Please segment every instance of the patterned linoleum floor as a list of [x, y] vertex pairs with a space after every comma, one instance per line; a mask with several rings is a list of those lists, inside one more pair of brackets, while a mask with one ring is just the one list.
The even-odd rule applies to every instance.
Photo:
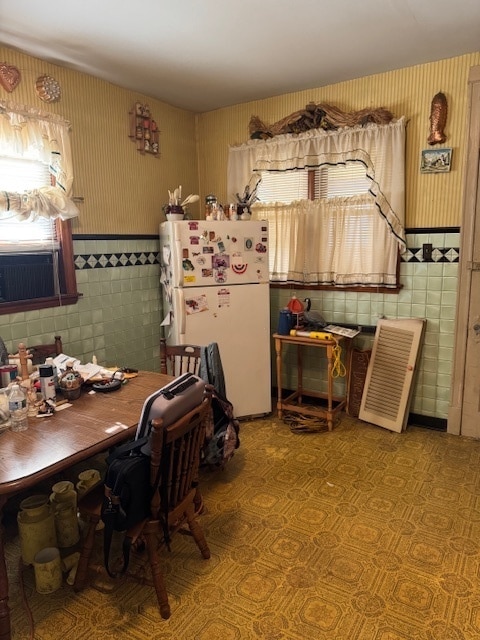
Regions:
[[[76, 595], [68, 585], [48, 596], [35, 593], [32, 567], [22, 569], [26, 597], [35, 621], [35, 640], [168, 640], [472, 640], [480, 638], [480, 442], [411, 426], [401, 435], [344, 416], [333, 432], [292, 433], [286, 424], [273, 418], [241, 423], [241, 446], [224, 471], [202, 474], [206, 510], [201, 519], [213, 555], [209, 561], [203, 560], [190, 537], [174, 537], [172, 554], [164, 556], [164, 570], [173, 615], [168, 621], [160, 620], [153, 589], [128, 582], [105, 594], [91, 587]], [[17, 568], [19, 549], [15, 540], [7, 544], [14, 640], [29, 640], [28, 619], [21, 602]]]

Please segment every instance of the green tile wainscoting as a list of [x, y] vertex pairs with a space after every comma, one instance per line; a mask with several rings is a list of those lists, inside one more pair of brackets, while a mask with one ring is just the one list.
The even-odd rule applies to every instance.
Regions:
[[[160, 366], [159, 345], [163, 315], [159, 283], [158, 238], [151, 236], [127, 237], [74, 237], [74, 250], [78, 287], [83, 296], [76, 305], [0, 316], [0, 333], [8, 349], [15, 349], [18, 342], [34, 343], [49, 342], [56, 333], [62, 336], [65, 352], [88, 363], [95, 353], [99, 363], [107, 365], [132, 366], [141, 369], [158, 371]], [[411, 410], [415, 414], [434, 418], [447, 419], [453, 354], [459, 247], [459, 229], [442, 231], [430, 230], [407, 233], [408, 252], [403, 256], [400, 269], [402, 289], [398, 295], [387, 294], [317, 291], [298, 291], [298, 297], [311, 297], [312, 308], [322, 313], [329, 322], [375, 326], [379, 318], [423, 317], [427, 319], [425, 338], [415, 382]], [[318, 368], [317, 354], [307, 354], [304, 369], [304, 384], [306, 388], [325, 390], [324, 367]], [[271, 289], [271, 332], [276, 330], [279, 310], [286, 305], [293, 290]], [[363, 349], [372, 347], [373, 335], [364, 333], [355, 338], [355, 347]], [[283, 388], [294, 388], [296, 367], [286, 366]], [[432, 262], [422, 262], [422, 244], [432, 244]], [[344, 379], [336, 379], [334, 392], [343, 393]], [[272, 369], [275, 377], [274, 356], [272, 352]], [[293, 352], [286, 357], [295, 358]]]
[[17, 344], [22, 341], [31, 344], [51, 341], [53, 335], [61, 335], [65, 353], [88, 363], [95, 353], [99, 364], [107, 366], [128, 366], [145, 370], [160, 371], [161, 303], [159, 285], [160, 268], [158, 258], [159, 242], [157, 237], [132, 238], [123, 236], [118, 238], [74, 239], [74, 251], [78, 291], [83, 295], [76, 305], [18, 313], [0, 317], [0, 333], [8, 349], [15, 349]]
[[[406, 234], [408, 248], [400, 263], [400, 280], [403, 287], [399, 294], [393, 294], [271, 289], [271, 326], [275, 330], [277, 326], [279, 310], [285, 307], [293, 292], [301, 299], [311, 297], [312, 309], [321, 313], [329, 323], [375, 326], [380, 317], [391, 319], [415, 317], [427, 319], [426, 331], [414, 385], [410, 413], [446, 420], [448, 415], [453, 355], [460, 235], [458, 229], [442, 230], [417, 230]], [[303, 371], [303, 387], [308, 389], [326, 392], [326, 378], [318, 376], [318, 358], [324, 357], [320, 350], [315, 349], [305, 353]], [[283, 389], [296, 389], [296, 351], [292, 348], [285, 350], [284, 357], [291, 360], [292, 367], [284, 366]], [[354, 348], [369, 349], [373, 343], [374, 334], [362, 333], [354, 339]], [[422, 248], [424, 244], [432, 244], [432, 262], [424, 262]], [[334, 393], [341, 396], [344, 392], [344, 378], [336, 378], [334, 385]], [[273, 383], [276, 387], [274, 353], [272, 353]], [[321, 370], [325, 370], [326, 363], [322, 361]]]

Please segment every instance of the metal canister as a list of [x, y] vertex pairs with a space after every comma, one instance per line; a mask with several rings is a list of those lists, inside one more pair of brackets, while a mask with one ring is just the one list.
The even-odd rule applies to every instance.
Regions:
[[0, 387], [3, 388], [7, 387], [9, 384], [15, 380], [18, 374], [18, 369], [17, 365], [2, 365], [0, 368]]
[[291, 329], [293, 325], [293, 317], [291, 311], [288, 309], [282, 309], [279, 314], [279, 319], [277, 333], [281, 335], [289, 335]]

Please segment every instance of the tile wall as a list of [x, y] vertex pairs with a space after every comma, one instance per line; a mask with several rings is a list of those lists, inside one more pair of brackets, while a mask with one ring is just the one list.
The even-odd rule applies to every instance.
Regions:
[[[453, 356], [456, 297], [460, 236], [456, 233], [407, 233], [407, 250], [402, 259], [400, 270], [402, 289], [398, 295], [347, 292], [299, 291], [271, 289], [271, 327], [276, 330], [279, 310], [287, 304], [292, 292], [300, 298], [311, 297], [312, 309], [321, 313], [327, 322], [374, 326], [379, 318], [423, 318], [427, 319], [425, 335], [415, 382], [410, 412], [446, 420], [448, 413]], [[304, 388], [326, 391], [326, 380], [318, 375], [320, 357], [320, 370], [325, 370], [324, 356], [321, 349], [314, 349], [305, 354], [304, 369]], [[296, 351], [292, 348], [285, 356], [292, 366], [284, 368], [283, 387], [294, 388], [296, 384]], [[369, 349], [373, 345], [373, 334], [362, 333], [354, 339], [354, 348]], [[432, 244], [432, 262], [423, 262], [422, 249], [423, 244]], [[334, 387], [335, 394], [342, 395], [344, 390], [344, 378], [337, 377]], [[274, 367], [274, 357], [272, 353], [272, 366]]]
[[[0, 334], [10, 350], [22, 341], [31, 344], [51, 341], [54, 335], [62, 335], [65, 352], [88, 363], [95, 353], [100, 364], [130, 366], [147, 370], [159, 371], [159, 345], [162, 316], [159, 285], [158, 242], [155, 238], [147, 239], [122, 238], [115, 240], [74, 240], [74, 247], [78, 287], [83, 295], [78, 304], [57, 309], [50, 309], [0, 316]], [[426, 331], [411, 406], [411, 412], [435, 418], [447, 419], [453, 356], [454, 327], [459, 247], [459, 233], [406, 234], [408, 250], [401, 264], [402, 291], [398, 295], [340, 292], [298, 291], [298, 297], [311, 297], [313, 309], [319, 311], [329, 322], [374, 326], [379, 318], [421, 317], [427, 319]], [[304, 387], [325, 391], [324, 366], [318, 360], [320, 350], [314, 350], [306, 356]], [[271, 332], [276, 330], [279, 310], [288, 302], [291, 292], [271, 289]], [[293, 351], [285, 355], [292, 366], [285, 366], [284, 387], [293, 388], [296, 381], [295, 357]], [[355, 338], [355, 347], [362, 349], [372, 348], [373, 335], [364, 333]], [[422, 262], [422, 248], [425, 243], [433, 245], [432, 262]], [[343, 393], [344, 381], [340, 376], [335, 383], [335, 393]], [[272, 366], [275, 373], [275, 361], [272, 353]]]
[[95, 353], [99, 364], [110, 366], [128, 366], [146, 370], [159, 371], [160, 309], [159, 283], [158, 240], [121, 238], [117, 240], [74, 240], [74, 249], [78, 290], [83, 294], [77, 304], [58, 308], [25, 312], [0, 317], [0, 333], [8, 349], [15, 349], [19, 342], [24, 342], [28, 345], [52, 341], [54, 335], [61, 335], [65, 353], [89, 363]]

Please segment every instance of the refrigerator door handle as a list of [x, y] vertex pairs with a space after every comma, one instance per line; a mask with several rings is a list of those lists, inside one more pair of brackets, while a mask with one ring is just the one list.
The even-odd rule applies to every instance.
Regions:
[[174, 307], [176, 311], [176, 316], [175, 321], [177, 325], [178, 329], [179, 335], [184, 335], [186, 331], [186, 320], [185, 303], [184, 288], [176, 288], [173, 290], [173, 294], [175, 297], [175, 303]]
[[176, 260], [177, 264], [172, 266], [172, 273], [175, 277], [176, 274], [176, 280], [173, 284], [174, 287], [183, 288], [183, 273], [182, 250], [182, 246], [180, 238], [175, 238], [174, 242], [175, 244], [176, 251], [173, 252], [174, 260]]

